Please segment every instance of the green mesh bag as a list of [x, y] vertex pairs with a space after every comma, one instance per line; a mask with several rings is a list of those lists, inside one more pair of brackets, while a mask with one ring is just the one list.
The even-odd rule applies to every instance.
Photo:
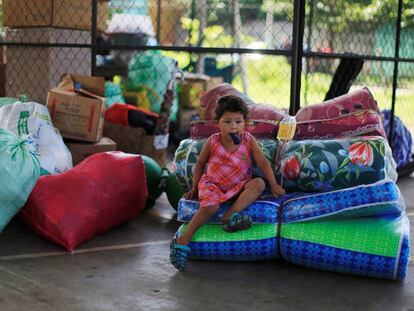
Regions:
[[[148, 51], [141, 53], [137, 53], [131, 60], [128, 65], [128, 73], [127, 80], [124, 85], [125, 91], [124, 95], [128, 98], [128, 94], [135, 94], [138, 98], [139, 104], [145, 109], [147, 108], [156, 113], [160, 113], [161, 104], [163, 100], [163, 97], [173, 73], [176, 69], [176, 61], [173, 59], [162, 55], [156, 51]], [[178, 101], [175, 97], [170, 113], [170, 121], [176, 122], [178, 106]]]
[[125, 103], [125, 100], [122, 94], [122, 91], [120, 86], [112, 82], [105, 82], [105, 100], [106, 98], [105, 104], [106, 108], [108, 108], [114, 104], [117, 103]]

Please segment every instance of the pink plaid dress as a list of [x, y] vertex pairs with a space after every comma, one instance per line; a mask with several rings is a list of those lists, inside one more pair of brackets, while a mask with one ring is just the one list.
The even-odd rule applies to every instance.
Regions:
[[206, 170], [199, 181], [198, 188], [200, 207], [204, 207], [208, 206], [217, 205], [230, 199], [237, 195], [243, 188], [246, 183], [252, 179], [251, 137], [251, 133], [243, 132], [241, 136], [241, 142], [237, 149], [233, 151], [229, 151], [220, 143], [220, 133], [211, 135], [210, 150], [210, 157], [208, 161]]

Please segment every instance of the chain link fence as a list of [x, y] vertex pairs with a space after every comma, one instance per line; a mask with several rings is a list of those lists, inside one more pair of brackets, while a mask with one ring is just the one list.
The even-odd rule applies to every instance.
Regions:
[[[414, 3], [408, 0], [357, 1], [319, 0], [115, 0], [108, 1], [56, 0], [1, 0], [1, 22], [2, 55], [0, 69], [0, 96], [17, 96], [25, 93], [28, 98], [44, 103], [49, 89], [57, 85], [62, 74], [69, 73], [104, 76], [108, 81], [115, 79], [122, 84], [128, 76], [128, 64], [139, 55], [154, 53], [175, 59], [182, 70], [212, 77], [209, 86], [223, 81], [231, 84], [257, 102], [269, 104], [294, 112], [301, 106], [318, 103], [324, 100], [341, 61], [347, 59], [364, 61], [362, 67], [350, 90], [366, 86], [371, 90], [381, 109], [391, 109], [414, 134], [414, 110], [411, 102], [414, 97]], [[147, 79], [158, 79], [157, 74], [163, 74], [152, 69]]]

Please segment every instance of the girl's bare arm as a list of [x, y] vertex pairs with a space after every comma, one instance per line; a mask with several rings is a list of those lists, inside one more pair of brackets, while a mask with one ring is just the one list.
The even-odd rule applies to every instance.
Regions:
[[187, 193], [185, 197], [188, 199], [194, 199], [197, 197], [198, 191], [198, 183], [204, 171], [205, 166], [209, 158], [210, 154], [210, 145], [211, 137], [209, 137], [204, 144], [200, 153], [199, 157], [197, 161], [194, 169], [193, 180], [193, 185], [191, 190]]
[[252, 136], [252, 154], [255, 161], [260, 169], [265, 175], [270, 185], [272, 194], [278, 196], [284, 195], [285, 192], [283, 188], [279, 185], [277, 183], [275, 179], [273, 171], [269, 162], [265, 157], [258, 144], [256, 139]]

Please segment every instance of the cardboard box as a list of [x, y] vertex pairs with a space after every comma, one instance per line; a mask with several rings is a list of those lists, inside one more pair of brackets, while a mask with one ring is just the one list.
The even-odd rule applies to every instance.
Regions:
[[207, 90], [208, 90], [223, 83], [224, 83], [224, 81], [223, 77], [210, 77], [210, 79], [207, 83]]
[[[26, 94], [29, 100], [33, 100], [40, 103], [45, 104], [48, 91], [59, 83], [61, 76], [67, 72], [76, 73], [82, 75], [91, 75], [91, 50], [87, 48], [67, 47], [69, 48], [45, 47], [15, 46], [7, 46], [5, 49], [6, 63], [6, 96], [15, 97], [20, 94]], [[31, 28], [7, 29], [5, 33], [7, 42], [60, 43], [71, 42], [69, 43], [89, 44], [91, 39], [91, 33], [87, 31], [61, 29], [49, 28]]]
[[104, 130], [104, 136], [110, 138], [117, 143], [117, 150], [127, 153], [139, 154], [148, 156], [157, 161], [160, 166], [166, 167], [167, 163], [167, 153], [166, 149], [155, 149], [154, 144], [154, 136], [146, 135], [144, 128], [134, 128], [111, 123], [105, 121]]
[[212, 77], [202, 74], [185, 73], [184, 80], [179, 82], [180, 89], [179, 93], [179, 97], [180, 107], [186, 109], [198, 108], [200, 105], [200, 98], [203, 92], [224, 82], [222, 77]]
[[185, 108], [194, 108], [199, 107], [200, 103], [200, 97], [201, 93], [207, 90], [207, 84], [211, 78], [209, 76], [202, 74], [185, 73], [184, 80], [179, 82], [179, 97], [180, 107]]
[[66, 144], [72, 155], [73, 165], [76, 165], [91, 155], [102, 152], [112, 151], [116, 151], [116, 143], [109, 138], [105, 137], [101, 137], [99, 141], [95, 143], [91, 143], [71, 141], [66, 141]]
[[46, 104], [49, 110], [54, 126], [59, 130], [62, 137], [84, 141], [93, 142], [97, 142], [102, 137], [103, 131], [104, 119], [105, 99], [103, 98], [104, 92], [104, 78], [100, 77], [89, 77], [72, 75], [73, 81], [81, 83], [83, 91], [81, 93], [70, 91], [74, 87], [67, 87], [65, 83], [66, 77], [57, 88], [52, 89], [48, 92]]
[[[164, 1], [158, 2], [158, 0], [148, 0], [148, 12], [155, 30], [155, 33], [159, 33], [159, 39], [160, 45], [173, 45], [179, 37], [179, 30], [181, 27], [181, 18], [189, 7], [190, 6], [183, 1]], [[158, 11], [159, 2], [161, 5], [161, 13], [159, 16]]]
[[[69, 1], [65, 0], [3, 0], [3, 25], [16, 28], [23, 27], [40, 27], [38, 26], [49, 27], [68, 28], [72, 29], [91, 30], [92, 12], [92, 2], [83, 0], [73, 0]], [[97, 8], [97, 29], [103, 31], [106, 29], [106, 23], [108, 16], [108, 2], [104, 0], [99, 0]]]

